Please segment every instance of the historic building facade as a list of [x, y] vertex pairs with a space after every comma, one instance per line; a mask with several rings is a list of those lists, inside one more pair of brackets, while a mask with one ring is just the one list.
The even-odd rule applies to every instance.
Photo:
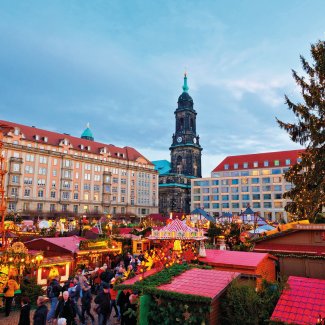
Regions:
[[190, 212], [190, 207], [191, 179], [202, 177], [201, 168], [201, 154], [202, 148], [200, 145], [200, 139], [196, 131], [196, 117], [197, 113], [194, 109], [194, 105], [193, 100], [188, 93], [187, 77], [185, 73], [182, 93], [178, 99], [178, 106], [174, 113], [175, 115], [175, 132], [172, 137], [172, 143], [170, 148], [171, 162], [163, 161], [155, 161], [156, 168], [159, 172], [159, 212], [166, 215], [172, 212], [184, 213], [186, 214]]
[[302, 150], [285, 151], [251, 154], [226, 157], [211, 173], [211, 177], [192, 181], [191, 208], [203, 208], [212, 215], [219, 216], [225, 212], [230, 212], [237, 216], [249, 206], [252, 210], [268, 220], [287, 220], [287, 214], [284, 209], [286, 201], [283, 197], [283, 193], [289, 190], [293, 186], [284, 179], [284, 174], [292, 164], [299, 162]]
[[68, 214], [76, 215], [91, 214], [132, 215], [141, 216], [158, 212], [158, 174], [153, 164], [133, 148], [129, 147], [120, 148], [113, 145], [95, 142], [89, 125], [80, 138], [5, 121], [0, 121], [1, 124], [9, 125], [13, 130], [4, 135], [4, 149], [2, 153], [6, 159], [8, 172], [5, 180], [8, 212], [18, 213], [23, 216], [47, 215], [52, 216]]

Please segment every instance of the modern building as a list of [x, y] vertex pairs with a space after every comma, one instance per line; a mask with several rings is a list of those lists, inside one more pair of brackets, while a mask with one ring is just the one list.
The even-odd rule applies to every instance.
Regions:
[[23, 216], [47, 215], [53, 217], [67, 214], [74, 215], [95, 214], [128, 215], [142, 216], [152, 213], [158, 213], [158, 174], [153, 164], [135, 149], [131, 147], [120, 148], [110, 144], [96, 142], [88, 125], [80, 138], [24, 125], [0, 120], [0, 123], [12, 127], [12, 131], [5, 133], [3, 140], [4, 148], [2, 155], [6, 158], [8, 171], [5, 182], [7, 197], [7, 204], [8, 212], [18, 213]]
[[292, 164], [299, 162], [302, 150], [285, 151], [231, 156], [226, 157], [211, 173], [211, 177], [198, 180], [192, 180], [191, 205], [191, 209], [200, 208], [204, 208], [207, 212], [216, 216], [220, 216], [224, 213], [231, 213], [234, 215], [238, 215], [248, 207], [261, 216], [269, 220], [274, 220], [287, 219], [287, 214], [284, 210], [287, 201], [283, 197], [283, 193], [289, 190], [292, 185], [284, 180], [284, 174]]
[[175, 132], [172, 137], [172, 143], [170, 148], [171, 162], [164, 160], [153, 162], [159, 174], [159, 212], [166, 215], [171, 212], [175, 212], [188, 214], [190, 210], [191, 179], [202, 177], [201, 168], [201, 155], [202, 147], [200, 146], [199, 137], [196, 131], [196, 117], [197, 113], [194, 109], [194, 105], [192, 97], [188, 94], [187, 75], [185, 74], [182, 94], [178, 97], [178, 106], [174, 113], [175, 115]]

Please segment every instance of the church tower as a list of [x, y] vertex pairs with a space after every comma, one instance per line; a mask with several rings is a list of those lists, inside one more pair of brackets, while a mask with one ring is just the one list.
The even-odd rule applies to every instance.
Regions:
[[202, 178], [201, 167], [201, 154], [202, 148], [199, 142], [199, 137], [196, 132], [196, 117], [197, 113], [194, 109], [193, 99], [191, 97], [188, 93], [187, 76], [185, 72], [184, 79], [183, 91], [178, 100], [178, 106], [174, 113], [176, 122], [175, 125], [175, 132], [172, 137], [172, 144], [170, 148], [171, 154], [171, 173], [176, 174], [180, 174], [188, 176]]

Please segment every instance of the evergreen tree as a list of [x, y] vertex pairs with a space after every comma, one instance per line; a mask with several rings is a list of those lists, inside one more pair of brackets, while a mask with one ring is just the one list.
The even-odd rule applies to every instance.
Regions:
[[295, 215], [300, 219], [308, 218], [314, 221], [325, 205], [325, 101], [325, 41], [319, 41], [318, 43], [311, 45], [311, 55], [314, 63], [310, 64], [301, 55], [300, 57], [303, 69], [306, 73], [306, 77], [300, 76], [293, 70], [293, 77], [300, 88], [304, 103], [295, 104], [285, 95], [285, 99], [289, 109], [292, 110], [296, 118], [296, 123], [286, 123], [276, 119], [281, 128], [285, 130], [290, 136], [291, 140], [302, 145], [306, 148], [305, 152], [301, 154], [301, 160], [289, 168], [285, 175], [285, 179], [293, 184], [293, 188], [284, 194], [284, 198], [290, 199], [285, 208], [289, 212]]

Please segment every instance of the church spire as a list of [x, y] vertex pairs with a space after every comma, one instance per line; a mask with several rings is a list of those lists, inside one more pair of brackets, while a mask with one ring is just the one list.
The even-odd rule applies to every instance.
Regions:
[[187, 74], [185, 71], [184, 76], [184, 82], [183, 87], [182, 87], [184, 92], [188, 92], [189, 88], [187, 84]]
[[90, 126], [89, 121], [86, 126], [86, 128], [82, 134], [81, 137], [82, 139], [86, 139], [92, 141], [94, 141], [94, 138], [92, 133], [90, 129]]

